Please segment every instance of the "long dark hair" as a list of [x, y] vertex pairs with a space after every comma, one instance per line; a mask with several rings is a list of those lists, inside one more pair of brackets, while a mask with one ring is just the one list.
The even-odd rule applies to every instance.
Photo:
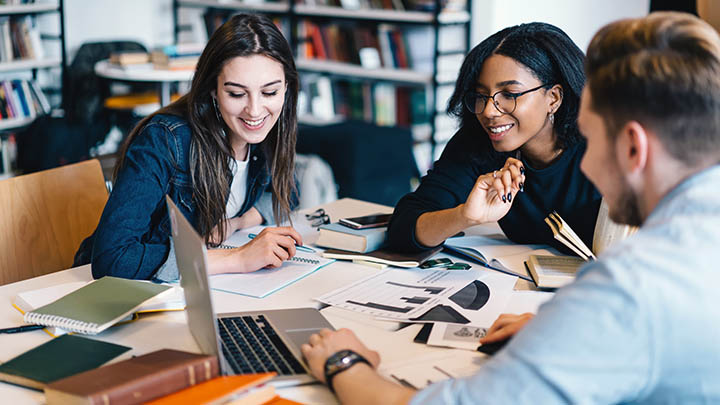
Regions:
[[[459, 118], [462, 129], [475, 133], [485, 132], [475, 115], [464, 107], [463, 98], [466, 93], [475, 89], [477, 78], [487, 58], [495, 54], [507, 56], [526, 66], [543, 84], [553, 85], [560, 84], [563, 89], [563, 102], [555, 114], [554, 130], [557, 135], [557, 146], [565, 148], [580, 141], [577, 119], [582, 89], [585, 81], [583, 53], [565, 33], [557, 27], [546, 23], [535, 22], [506, 28], [492, 35], [473, 48], [462, 64], [453, 94], [449, 100], [447, 110], [448, 114]], [[494, 151], [488, 137], [481, 137], [484, 155], [497, 158], [501, 154]]]
[[218, 77], [226, 63], [233, 58], [260, 54], [270, 57], [283, 65], [287, 87], [282, 113], [267, 137], [259, 146], [266, 158], [272, 178], [273, 212], [277, 224], [290, 218], [291, 200], [295, 192], [294, 171], [295, 150], [297, 135], [297, 116], [296, 111], [299, 85], [297, 72], [290, 47], [282, 34], [271, 20], [264, 16], [251, 14], [238, 14], [231, 18], [214, 32], [199, 58], [189, 93], [144, 119], [133, 129], [122, 148], [119, 160], [115, 168], [115, 177], [123, 164], [126, 152], [135, 137], [156, 114], [171, 114], [186, 118], [192, 131], [190, 151], [190, 168], [193, 187], [193, 199], [197, 207], [199, 232], [204, 236], [206, 243], [210, 243], [210, 233], [216, 225], [221, 235], [225, 233], [225, 206], [230, 184], [230, 162], [234, 155], [229, 139], [224, 134], [224, 123], [217, 118], [212, 102], [212, 91], [216, 89]]

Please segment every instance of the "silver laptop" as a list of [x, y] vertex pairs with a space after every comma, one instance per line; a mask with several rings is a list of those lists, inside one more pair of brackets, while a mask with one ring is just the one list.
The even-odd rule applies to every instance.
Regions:
[[309, 341], [309, 336], [323, 328], [334, 329], [318, 310], [313, 308], [300, 308], [215, 314], [211, 300], [207, 269], [207, 250], [204, 242], [170, 198], [166, 196], [170, 216], [174, 248], [186, 302], [186, 310], [189, 328], [203, 354], [218, 356], [222, 374], [227, 375], [274, 371], [278, 374], [273, 381], [274, 385], [296, 385], [317, 381], [309, 374], [299, 347]]

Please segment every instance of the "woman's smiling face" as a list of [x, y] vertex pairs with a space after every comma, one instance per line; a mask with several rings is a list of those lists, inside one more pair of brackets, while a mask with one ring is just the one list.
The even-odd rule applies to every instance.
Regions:
[[256, 54], [249, 56], [235, 57], [226, 63], [218, 77], [216, 90], [217, 106], [226, 126], [230, 131], [229, 135], [232, 139], [232, 143], [234, 147], [238, 146], [242, 148], [247, 144], [257, 144], [264, 140], [277, 121], [281, 114], [285, 98], [286, 84], [284, 71], [281, 63], [265, 55]]
[[[477, 106], [476, 116], [481, 125], [486, 131], [495, 150], [505, 152], [516, 150], [540, 133], [546, 133], [552, 136], [552, 124], [548, 118], [549, 113], [553, 111], [553, 99], [547, 87], [543, 87], [516, 98], [516, 105], [514, 111], [508, 114], [501, 113], [493, 104], [491, 99], [483, 106]], [[550, 85], [554, 83], [542, 83], [526, 66], [507, 56], [495, 54], [486, 59], [477, 79], [475, 93], [487, 96], [491, 96], [500, 91], [512, 93], [519, 93], [536, 88], [543, 85]]]

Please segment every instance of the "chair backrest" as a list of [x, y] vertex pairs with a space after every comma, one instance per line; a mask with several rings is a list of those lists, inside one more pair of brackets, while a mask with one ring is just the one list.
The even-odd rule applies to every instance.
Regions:
[[12, 178], [0, 181], [0, 263], [0, 285], [35, 277], [71, 267], [74, 255], [81, 242], [95, 230], [108, 197], [101, 166], [97, 159]]

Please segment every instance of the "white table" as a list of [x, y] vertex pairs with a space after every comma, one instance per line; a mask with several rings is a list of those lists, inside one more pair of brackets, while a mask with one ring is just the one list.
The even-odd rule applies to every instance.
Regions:
[[[212, 293], [215, 312], [223, 312], [300, 307], [319, 307], [319, 303], [312, 298], [381, 271], [372, 267], [337, 261], [263, 299], [259, 299], [216, 291]], [[414, 325], [396, 331], [398, 324], [378, 321], [358, 314], [334, 308], [325, 308], [322, 312], [335, 328], [347, 327], [355, 331], [363, 342], [380, 352], [384, 364], [396, 364], [423, 356], [438, 354], [457, 356], [458, 351], [412, 343], [412, 339], [419, 330], [420, 325]], [[130, 346], [132, 350], [113, 360], [118, 361], [164, 348], [171, 348], [198, 353], [198, 348], [188, 329], [184, 312], [165, 312], [145, 315], [137, 321], [113, 327], [93, 338]], [[22, 315], [10, 304], [17, 293], [63, 283], [92, 280], [90, 266], [88, 265], [10, 284], [0, 287], [0, 328], [23, 324]], [[17, 355], [49, 340], [50, 336], [42, 330], [17, 334], [0, 335], [0, 361], [4, 362]], [[348, 199], [343, 199], [323, 206], [333, 221], [343, 217], [364, 215], [379, 212], [392, 212], [390, 207]], [[311, 404], [329, 404], [336, 403], [334, 396], [322, 385], [315, 384], [277, 389], [280, 396]], [[35, 404], [44, 403], [44, 393], [0, 382], [0, 402], [11, 404]], [[462, 352], [461, 359], [471, 366], [484, 358], [482, 353]], [[514, 302], [514, 310], [520, 313], [530, 309], [521, 302]]]
[[137, 70], [131, 69], [125, 69], [117, 65], [110, 63], [107, 59], [96, 63], [94, 70], [97, 75], [101, 77], [116, 80], [136, 82], [149, 82], [158, 83], [159, 87], [160, 105], [165, 106], [169, 104], [171, 99], [170, 90], [170, 83], [177, 82], [186, 82], [192, 80], [195, 70], [175, 70], [153, 69], [141, 69]]

